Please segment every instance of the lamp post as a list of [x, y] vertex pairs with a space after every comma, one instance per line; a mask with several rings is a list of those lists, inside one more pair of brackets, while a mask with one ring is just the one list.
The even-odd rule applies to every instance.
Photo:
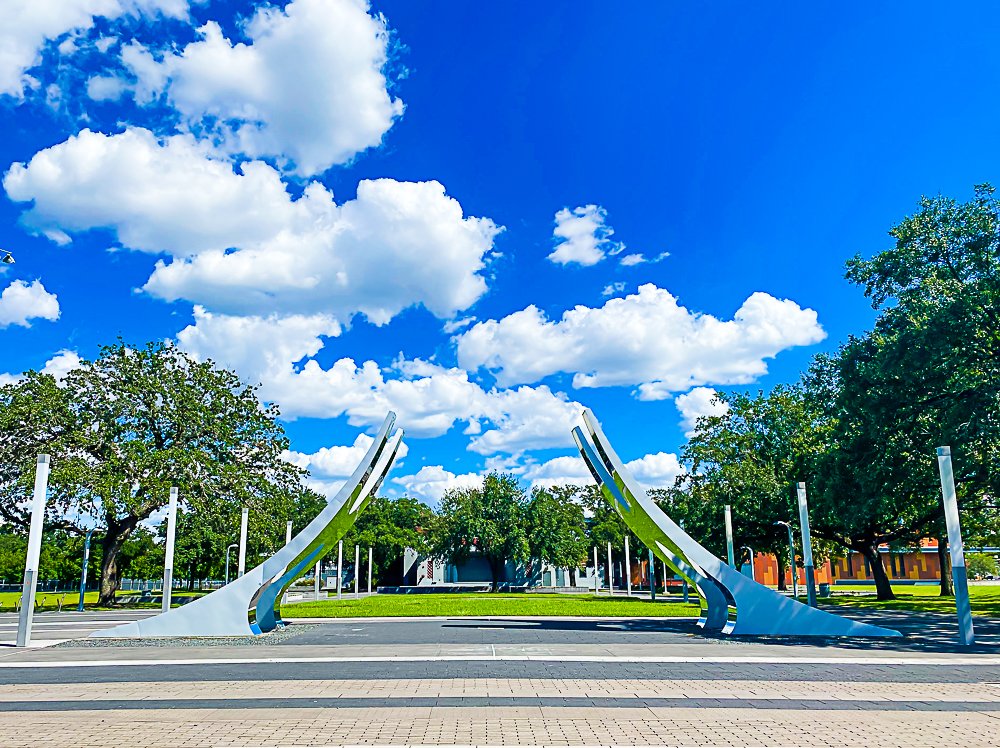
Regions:
[[86, 589], [86, 583], [92, 535], [98, 530], [104, 528], [96, 527], [87, 531], [85, 538], [81, 578], [77, 610], [82, 612], [84, 609], [84, 601]]
[[754, 554], [752, 549], [748, 546], [742, 546], [740, 550], [746, 550], [748, 553], [748, 557], [750, 569], [750, 578], [755, 581], [754, 564]]
[[735, 568], [735, 560], [732, 517], [731, 506], [727, 504], [724, 511], [725, 519], [725, 527], [727, 547], [727, 556], [728, 564], [731, 568]]
[[230, 550], [240, 547], [234, 543], [229, 545], [226, 550], [225, 573], [225, 582], [227, 586], [229, 582]]
[[790, 523], [782, 521], [778, 521], [773, 524], [783, 526], [787, 529], [790, 557], [790, 569], [793, 586], [793, 598], [797, 598], [797, 574], [795, 566], [795, 557], [793, 532]]

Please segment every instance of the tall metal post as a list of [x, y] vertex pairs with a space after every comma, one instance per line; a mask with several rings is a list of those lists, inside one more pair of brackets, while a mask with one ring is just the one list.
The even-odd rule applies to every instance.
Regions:
[[360, 547], [356, 543], [355, 552], [354, 581], [354, 596], [357, 600], [359, 596], [359, 585], [360, 563]]
[[248, 517], [248, 507], [243, 507], [241, 514], [241, 523], [239, 543], [238, 562], [238, 569], [237, 578], [241, 577], [245, 574], [247, 543]]
[[369, 547], [368, 551], [367, 584], [367, 592], [370, 596], [372, 592], [373, 564], [373, 556], [372, 547]]
[[598, 559], [598, 555], [596, 545], [593, 548], [594, 574], [594, 591], [595, 595], [599, 593], [599, 580]]
[[665, 561], [661, 561], [663, 576], [664, 591], [664, 595], [668, 595], [668, 577], [667, 566]]
[[39, 454], [36, 461], [36, 469], [27, 552], [16, 641], [17, 647], [27, 647], [30, 643], [37, 582], [37, 576], [41, 545], [50, 462], [49, 455]]
[[795, 563], [794, 537], [790, 522], [778, 521], [773, 524], [780, 525], [786, 528], [788, 536], [790, 558], [789, 559], [790, 572], [793, 588], [793, 598], [797, 598], [797, 571]]
[[343, 552], [343, 540], [338, 541], [338, 552], [337, 575], [337, 598], [338, 600], [342, 599], [342, 574]]
[[950, 447], [944, 446], [936, 449], [941, 483], [949, 548], [951, 559], [953, 584], [959, 628], [959, 643], [966, 646], [975, 644], [975, 637], [968, 588], [968, 580], [964, 557], [964, 551]]
[[92, 536], [97, 528], [87, 530], [85, 538], [80, 587], [79, 598], [77, 609], [79, 611], [84, 611], [84, 602], [86, 590], [86, 583], [87, 577], [91, 543]]
[[734, 547], [731, 505], [725, 505], [725, 527], [727, 547], [727, 556], [728, 564], [731, 568], [735, 568], [735, 560]]
[[293, 524], [292, 520], [288, 520], [286, 524], [286, 528], [285, 543], [286, 545], [291, 542], [292, 536], [292, 530]]
[[611, 542], [608, 540], [607, 549], [607, 561], [608, 587], [609, 595], [613, 595], [613, 579], [612, 550]]
[[229, 544], [226, 549], [225, 566], [225, 584], [228, 585], [230, 580], [229, 574], [230, 562], [230, 551], [235, 548], [239, 548], [237, 544]]
[[320, 600], [320, 590], [321, 568], [321, 561], [317, 561], [315, 565], [314, 574], [314, 600]]
[[631, 596], [632, 589], [631, 580], [630, 548], [629, 537], [626, 533], [625, 540], [625, 560], [624, 575], [626, 579], [626, 583], [627, 595]]
[[655, 562], [653, 553], [651, 549], [648, 549], [648, 572], [647, 576], [649, 581], [650, 589], [650, 599], [655, 602], [656, 598], [656, 585]]
[[165, 542], [165, 556], [162, 592], [162, 612], [170, 610], [172, 591], [172, 570], [175, 545], [178, 487], [171, 487], [169, 494], [166, 537]]
[[802, 482], [797, 482], [797, 495], [803, 551], [803, 560], [805, 572], [805, 579], [807, 590], [807, 603], [812, 607], [816, 607], [816, 594], [815, 571], [812, 557], [806, 488], [806, 484]]

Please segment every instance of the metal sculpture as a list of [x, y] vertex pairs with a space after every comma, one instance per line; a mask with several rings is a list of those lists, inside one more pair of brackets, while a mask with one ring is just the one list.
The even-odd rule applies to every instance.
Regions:
[[584, 460], [605, 497], [640, 540], [679, 575], [701, 592], [702, 615], [698, 623], [706, 630], [736, 635], [897, 637], [900, 632], [855, 621], [807, 606], [761, 585], [725, 564], [695, 541], [657, 506], [630, 474], [609, 443], [592, 411], [587, 408], [582, 415], [587, 434], [579, 426], [573, 429], [573, 436]]
[[383, 422], [373, 442], [358, 467], [340, 490], [310, 524], [266, 561], [222, 588], [185, 605], [146, 619], [94, 632], [90, 637], [125, 638], [175, 636], [228, 636], [259, 635], [283, 625], [278, 609], [283, 592], [308, 569], [335, 547], [377, 490], [394, 462], [402, 440], [402, 429], [389, 436], [395, 421], [395, 414], [390, 412]]

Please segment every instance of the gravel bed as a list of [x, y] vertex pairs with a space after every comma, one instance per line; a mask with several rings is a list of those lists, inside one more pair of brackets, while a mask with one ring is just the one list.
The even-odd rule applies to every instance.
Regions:
[[316, 628], [320, 624], [294, 624], [259, 636], [180, 637], [123, 638], [119, 639], [105, 638], [87, 638], [65, 641], [50, 648], [138, 648], [161, 647], [202, 647], [225, 646], [264, 646], [278, 643]]

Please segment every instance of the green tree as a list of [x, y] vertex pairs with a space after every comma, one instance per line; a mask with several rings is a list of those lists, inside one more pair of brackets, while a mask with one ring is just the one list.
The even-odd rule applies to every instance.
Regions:
[[412, 548], [419, 553], [429, 552], [428, 533], [435, 520], [433, 510], [416, 499], [406, 497], [395, 499], [374, 496], [344, 538], [345, 547], [351, 547], [356, 544], [362, 547], [362, 566], [367, 564], [367, 548], [372, 548], [372, 573], [375, 584], [402, 584], [402, 557], [406, 548]]
[[967, 574], [974, 579], [988, 577], [995, 577], [1000, 571], [996, 558], [992, 555], [984, 553], [970, 553], [966, 557]]
[[682, 453], [687, 469], [678, 484], [686, 490], [670, 498], [675, 510], [669, 513], [683, 517], [688, 532], [721, 558], [725, 558], [724, 507], [728, 504], [732, 509], [735, 547], [749, 546], [756, 551], [775, 555], [779, 565], [779, 588], [784, 588], [784, 570], [795, 561], [789, 557], [786, 529], [775, 524], [780, 521], [795, 523], [797, 507], [794, 497], [794, 482], [811, 480], [811, 459], [824, 449], [823, 437], [827, 429], [799, 387], [780, 385], [769, 393], [719, 393], [718, 398], [728, 407], [724, 414], [700, 418]]
[[179, 486], [184, 504], [198, 513], [210, 514], [223, 508], [246, 505], [263, 515], [288, 516], [294, 495], [301, 491], [301, 471], [280, 457], [289, 444], [277, 420], [278, 409], [260, 404], [253, 387], [243, 385], [234, 373], [216, 368], [212, 361], [197, 362], [169, 344], [151, 344], [139, 349], [121, 343], [103, 348], [95, 362], [84, 361], [59, 384], [51, 375], [29, 371], [21, 381], [0, 388], [0, 518], [23, 528], [29, 523], [24, 507], [33, 483], [36, 453], [49, 453], [53, 459], [46, 526], [79, 534], [99, 521], [106, 529], [100, 539], [101, 604], [112, 603], [119, 581], [118, 559], [124, 544], [143, 520], [166, 504], [170, 485]]
[[[999, 523], [995, 500], [1000, 482], [1000, 340], [1000, 209], [991, 186], [980, 185], [971, 201], [961, 203], [946, 197], [922, 198], [918, 211], [891, 228], [895, 246], [867, 260], [855, 256], [847, 265], [847, 278], [861, 285], [880, 315], [872, 332], [849, 340], [834, 357], [818, 360], [812, 375], [817, 402], [826, 404], [835, 427], [834, 444], [818, 469], [824, 474], [825, 495], [834, 510], [826, 516], [832, 529], [863, 544], [890, 542], [929, 533], [938, 536], [941, 558], [947, 562], [940, 493], [933, 452], [936, 446], [952, 446], [959, 499], [965, 520], [975, 525], [976, 534], [986, 534]], [[880, 564], [872, 564], [881, 598], [892, 596]], [[950, 593], [946, 562], [942, 576], [942, 594]]]
[[537, 488], [532, 493], [525, 510], [530, 557], [541, 563], [571, 569], [572, 584], [576, 584], [576, 570], [579, 566], [586, 565], [589, 545], [583, 506], [576, 500], [580, 489], [575, 486], [555, 486], [548, 488]]
[[482, 556], [489, 564], [494, 592], [503, 579], [506, 561], [523, 562], [529, 558], [528, 538], [525, 526], [526, 499], [524, 490], [513, 475], [493, 472], [486, 476], [481, 488], [455, 489], [447, 491], [441, 500], [439, 514], [434, 524], [432, 547], [434, 555], [456, 565], [463, 563], [474, 553]]

